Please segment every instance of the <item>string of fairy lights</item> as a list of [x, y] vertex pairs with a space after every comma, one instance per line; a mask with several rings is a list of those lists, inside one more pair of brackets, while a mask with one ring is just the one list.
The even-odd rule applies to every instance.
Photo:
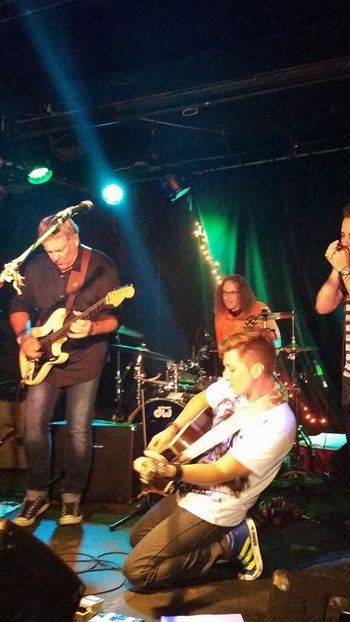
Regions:
[[[197, 239], [199, 251], [203, 261], [207, 267], [216, 285], [220, 284], [223, 279], [220, 269], [220, 262], [214, 259], [210, 251], [209, 243], [207, 234], [202, 224], [197, 220], [195, 220], [193, 228], [193, 236]], [[314, 411], [319, 409], [314, 404], [312, 408], [301, 395], [299, 398], [299, 415], [307, 425], [313, 427], [317, 425], [325, 426], [329, 423], [327, 419], [322, 413], [316, 415]], [[293, 403], [295, 396], [293, 389], [293, 384], [290, 378], [289, 378], [283, 382], [283, 383], [288, 391], [289, 402]]]
[[220, 262], [214, 259], [211, 254], [209, 246], [207, 233], [202, 225], [199, 221], [195, 221], [194, 225], [193, 234], [197, 239], [200, 253], [212, 276], [216, 284], [220, 284], [223, 278], [220, 272]]

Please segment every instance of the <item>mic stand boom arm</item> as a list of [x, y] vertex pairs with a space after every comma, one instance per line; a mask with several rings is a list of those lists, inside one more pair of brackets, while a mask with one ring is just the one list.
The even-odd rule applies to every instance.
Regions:
[[58, 226], [60, 225], [68, 218], [72, 215], [73, 208], [67, 208], [59, 212], [54, 217], [53, 222], [47, 230], [40, 236], [37, 239], [33, 244], [18, 257], [5, 264], [0, 276], [0, 288], [3, 286], [4, 282], [12, 282], [14, 288], [20, 296], [22, 294], [21, 289], [24, 285], [24, 279], [19, 272], [19, 268], [25, 260], [38, 246], [42, 244], [45, 239], [54, 233]]

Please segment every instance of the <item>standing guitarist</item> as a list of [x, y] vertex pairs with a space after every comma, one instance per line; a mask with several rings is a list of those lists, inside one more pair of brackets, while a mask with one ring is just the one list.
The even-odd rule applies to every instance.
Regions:
[[[66, 395], [66, 409], [67, 431], [65, 453], [65, 475], [62, 492], [62, 507], [59, 521], [61, 525], [77, 524], [82, 521], [81, 496], [85, 486], [90, 466], [92, 450], [91, 422], [93, 417], [93, 409], [101, 371], [104, 364], [107, 350], [107, 334], [117, 329], [118, 321], [110, 309], [104, 309], [90, 319], [80, 319], [74, 320], [74, 316], [93, 305], [118, 286], [118, 278], [115, 266], [109, 258], [100, 252], [81, 245], [78, 226], [69, 217], [47, 237], [43, 244], [45, 252], [31, 260], [24, 273], [25, 278], [23, 292], [12, 300], [10, 311], [10, 321], [20, 347], [20, 358], [37, 367], [43, 362], [48, 371], [42, 380], [30, 382], [24, 376], [23, 380], [29, 384], [26, 401], [26, 420], [24, 440], [28, 468], [27, 472], [28, 486], [21, 513], [13, 522], [20, 526], [29, 526], [49, 507], [48, 486], [50, 474], [51, 445], [49, 431], [49, 424], [60, 392], [64, 388]], [[63, 314], [61, 325], [65, 319], [72, 319], [65, 337], [60, 340], [60, 354], [54, 351], [55, 343], [44, 347], [38, 336], [31, 335], [31, 326], [43, 326], [46, 322], [51, 330], [50, 317], [60, 307]], [[53, 224], [54, 216], [48, 216], [39, 223], [38, 232], [39, 237]], [[50, 364], [57, 359], [64, 358], [61, 364]]]
[[[177, 582], [206, 575], [219, 559], [234, 561], [240, 565], [240, 579], [253, 580], [259, 577], [263, 568], [255, 523], [246, 515], [261, 493], [275, 477], [283, 460], [293, 445], [296, 428], [295, 417], [274, 379], [275, 347], [264, 333], [257, 331], [246, 331], [228, 337], [220, 346], [224, 367], [224, 378], [207, 388], [206, 397], [202, 394], [195, 396], [168, 429], [156, 435], [142, 457], [136, 459], [134, 465], [143, 482], [152, 484], [152, 479], [167, 478], [180, 485], [177, 493], [165, 497], [148, 511], [131, 530], [131, 543], [134, 547], [126, 561], [123, 572], [137, 589], [152, 590], [170, 586]], [[183, 464], [183, 454], [178, 455], [177, 462], [169, 461], [159, 452], [192, 420], [207, 403], [213, 407], [213, 427], [199, 439], [202, 446], [202, 457], [198, 463]], [[231, 389], [231, 400], [224, 386], [226, 380]], [[210, 435], [211, 444], [204, 445]]]

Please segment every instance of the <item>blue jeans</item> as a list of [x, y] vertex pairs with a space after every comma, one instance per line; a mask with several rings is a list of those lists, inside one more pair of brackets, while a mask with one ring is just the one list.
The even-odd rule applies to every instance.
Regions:
[[[82, 493], [86, 484], [90, 466], [92, 453], [92, 436], [91, 423], [93, 418], [94, 406], [99, 380], [99, 376], [87, 382], [66, 387], [66, 410], [65, 414], [67, 422], [65, 454], [65, 476], [63, 488], [65, 492]], [[45, 381], [37, 385], [31, 385], [28, 389], [26, 404], [26, 424], [24, 438], [24, 443], [27, 460], [27, 469], [28, 489], [34, 491], [45, 491], [49, 485], [51, 456], [51, 444], [50, 423], [57, 400], [61, 389]]]

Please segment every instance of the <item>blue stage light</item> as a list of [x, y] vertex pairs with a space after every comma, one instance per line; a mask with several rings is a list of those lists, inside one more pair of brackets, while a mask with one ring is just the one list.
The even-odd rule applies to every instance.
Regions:
[[122, 201], [124, 196], [124, 192], [123, 188], [119, 185], [115, 183], [110, 183], [103, 188], [101, 193], [102, 197], [106, 204], [111, 205], [118, 205]]

